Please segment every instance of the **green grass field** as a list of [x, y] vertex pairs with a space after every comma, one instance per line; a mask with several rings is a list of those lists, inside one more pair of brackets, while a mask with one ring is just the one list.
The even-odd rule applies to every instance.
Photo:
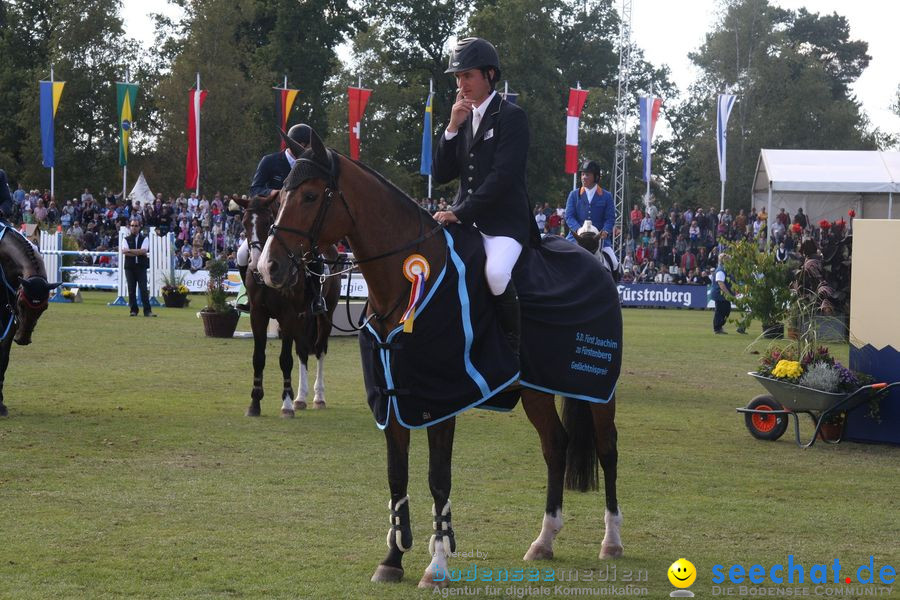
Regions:
[[[4, 393], [11, 416], [0, 420], [0, 598], [429, 598], [435, 595], [414, 588], [426, 565], [431, 521], [424, 431], [413, 433], [410, 494], [415, 546], [405, 559], [406, 579], [399, 585], [373, 585], [368, 579], [384, 554], [388, 517], [384, 440], [365, 403], [355, 338], [333, 338], [326, 368], [328, 409], [300, 413], [293, 421], [278, 418], [280, 383], [276, 342], [270, 342], [263, 418], [244, 418], [251, 385], [251, 341], [206, 339], [194, 310], [159, 309], [159, 319], [128, 318], [127, 308], [106, 308], [111, 295], [90, 292], [83, 304], [53, 304], [39, 323], [31, 347], [14, 347]], [[626, 556], [616, 562], [618, 572], [646, 570], [648, 598], [668, 597], [667, 567], [682, 555], [697, 565], [698, 577], [692, 589], [699, 597], [710, 597], [712, 565], [787, 563], [789, 553], [807, 568], [839, 559], [847, 576], [874, 555], [876, 569], [888, 564], [900, 571], [899, 448], [848, 443], [798, 450], [790, 432], [773, 444], [752, 439], [735, 409], [764, 391], [745, 374], [756, 363], [747, 335], [712, 336], [710, 311], [625, 310], [625, 362], [618, 392], [619, 496], [625, 519], [622, 535]], [[520, 559], [541, 527], [546, 473], [536, 435], [519, 408], [511, 414], [472, 410], [458, 420], [454, 462], [453, 514], [459, 552], [479, 552], [487, 558], [452, 560], [452, 568], [530, 568]], [[556, 542], [556, 559], [537, 568], [596, 569], [603, 531], [602, 493], [566, 494], [564, 528]], [[506, 584], [491, 598], [522, 595], [529, 583]], [[489, 596], [484, 583], [468, 586], [477, 596]]]

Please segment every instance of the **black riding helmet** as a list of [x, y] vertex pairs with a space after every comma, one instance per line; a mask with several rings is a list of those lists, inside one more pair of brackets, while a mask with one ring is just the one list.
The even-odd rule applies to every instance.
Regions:
[[582, 164], [580, 168], [580, 173], [589, 172], [595, 175], [596, 180], [599, 180], [601, 176], [601, 169], [600, 165], [596, 162], [592, 160], [585, 160]]
[[287, 135], [292, 140], [306, 147], [309, 146], [311, 138], [311, 129], [309, 125], [300, 123], [295, 125], [290, 128]]
[[450, 74], [465, 71], [472, 69], [493, 68], [495, 72], [494, 83], [500, 79], [500, 73], [499, 56], [494, 46], [485, 39], [474, 37], [460, 39], [450, 53], [449, 64], [444, 73]]

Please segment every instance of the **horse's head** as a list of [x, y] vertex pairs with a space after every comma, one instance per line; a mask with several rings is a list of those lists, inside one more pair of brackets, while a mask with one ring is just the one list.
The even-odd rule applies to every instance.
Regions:
[[27, 278], [20, 278], [15, 309], [15, 317], [19, 323], [14, 340], [18, 345], [27, 345], [31, 343], [31, 336], [37, 321], [48, 306], [50, 292], [62, 283], [49, 284], [46, 279], [40, 276], [34, 276]]
[[280, 195], [280, 208], [258, 262], [258, 269], [267, 286], [278, 288], [291, 286], [295, 283], [303, 270], [303, 263], [313, 259], [318, 255], [320, 247], [325, 247], [338, 241], [352, 230], [353, 218], [338, 186], [339, 159], [337, 155], [326, 148], [316, 132], [311, 130], [310, 145], [307, 150], [282, 133], [284, 139], [294, 155], [299, 157], [286, 180]]
[[573, 236], [576, 240], [577, 244], [592, 254], [596, 254], [601, 242], [600, 233], [598, 229], [592, 225], [591, 221], [587, 220], [577, 232], [573, 232]]
[[258, 196], [248, 199], [244, 198], [236, 199], [237, 203], [245, 209], [243, 214], [242, 223], [250, 252], [249, 269], [252, 271], [257, 270], [260, 254], [271, 227], [274, 222], [278, 196], [273, 194], [272, 196]]

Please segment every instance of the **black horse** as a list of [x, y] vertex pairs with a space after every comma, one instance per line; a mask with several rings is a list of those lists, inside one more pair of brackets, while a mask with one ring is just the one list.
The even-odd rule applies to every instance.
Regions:
[[0, 225], [0, 285], [2, 289], [0, 297], [6, 297], [0, 308], [0, 388], [0, 416], [6, 416], [9, 412], [4, 404], [2, 391], [9, 360], [12, 341], [20, 345], [30, 345], [32, 333], [39, 318], [47, 308], [50, 292], [61, 284], [50, 284], [47, 280], [44, 262], [30, 242], [11, 227]]

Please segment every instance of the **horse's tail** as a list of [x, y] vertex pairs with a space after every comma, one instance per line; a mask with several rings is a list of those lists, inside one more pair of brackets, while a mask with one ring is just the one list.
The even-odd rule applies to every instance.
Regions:
[[568, 436], [565, 479], [565, 488], [582, 492], [598, 489], [598, 457], [595, 438], [593, 420], [589, 402], [578, 400], [568, 397], [563, 397], [563, 424]]

